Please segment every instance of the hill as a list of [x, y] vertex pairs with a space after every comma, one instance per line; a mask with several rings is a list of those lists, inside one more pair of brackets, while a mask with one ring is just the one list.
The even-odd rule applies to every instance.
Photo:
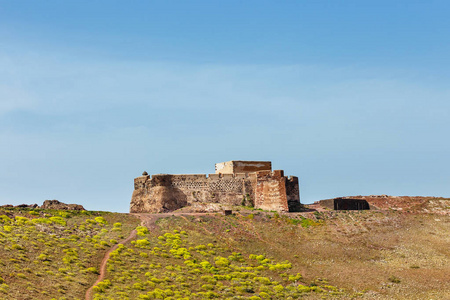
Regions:
[[98, 265], [106, 249], [129, 234], [138, 224], [138, 220], [125, 214], [117, 214], [104, 212], [55, 210], [23, 208], [0, 208], [0, 299], [83, 299], [86, 289], [94, 282], [98, 275]]
[[[107, 251], [115, 247], [105, 265], [104, 277], [92, 289], [92, 299], [320, 299], [324, 298], [339, 299], [448, 299], [450, 288], [450, 222], [448, 215], [413, 213], [392, 210], [380, 211], [336, 211], [284, 214], [241, 208], [232, 215], [175, 213], [171, 214], [120, 214], [100, 212], [54, 211], [31, 209], [0, 209], [0, 242], [2, 247], [0, 276], [2, 281], [0, 299], [83, 299], [87, 289], [94, 284], [101, 270], [100, 262]], [[132, 241], [124, 245], [115, 242], [131, 235]], [[131, 234], [135, 227], [136, 235]]]

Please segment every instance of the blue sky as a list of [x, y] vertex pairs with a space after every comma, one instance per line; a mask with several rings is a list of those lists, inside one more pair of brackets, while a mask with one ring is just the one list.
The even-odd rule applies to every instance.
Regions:
[[0, 1], [0, 204], [41, 203], [45, 198], [81, 204], [88, 209], [127, 212], [133, 186], [133, 179], [145, 170], [151, 173], [214, 173], [214, 163], [231, 160], [272, 160], [274, 168], [299, 177], [302, 203], [344, 195], [373, 194], [450, 196], [449, 187], [450, 72], [449, 1], [99, 1]]

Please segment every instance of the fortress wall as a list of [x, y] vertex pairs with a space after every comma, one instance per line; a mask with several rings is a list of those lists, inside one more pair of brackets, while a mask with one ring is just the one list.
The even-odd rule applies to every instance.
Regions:
[[237, 178], [244, 179], [248, 177], [248, 174], [246, 173], [236, 173], [238, 174], [234, 174], [235, 178]]
[[215, 191], [210, 193], [210, 196], [207, 201], [204, 202], [209, 203], [220, 203], [225, 205], [236, 206], [241, 205], [243, 195], [240, 193]]
[[235, 176], [232, 174], [222, 174], [218, 177], [214, 176], [209, 178], [208, 186], [208, 190], [211, 196], [207, 199], [207, 203], [208, 202], [220, 203], [228, 205], [241, 205], [244, 189], [244, 179], [239, 176]]
[[286, 179], [286, 193], [288, 202], [294, 201], [299, 202], [300, 202], [300, 192], [298, 186], [298, 177], [292, 176], [290, 176], [290, 177]]
[[176, 188], [171, 187], [175, 176], [166, 174], [158, 174], [151, 176], [142, 176], [135, 179], [135, 190], [133, 191], [132, 200], [130, 204], [130, 212], [145, 212], [156, 213], [175, 210], [187, 205], [186, 195]]
[[272, 165], [270, 161], [233, 161], [233, 173], [248, 173], [262, 171], [272, 171]]
[[[255, 197], [256, 197], [255, 193], [256, 191], [257, 177], [256, 173], [250, 173], [244, 181], [244, 190], [243, 194], [244, 194], [247, 200], [251, 202], [252, 205], [256, 207], [255, 202]], [[248, 205], [251, 203], [245, 203]]]
[[257, 172], [257, 178], [255, 194], [255, 207], [260, 208], [266, 210], [285, 211], [289, 211], [286, 193], [286, 179], [282, 170], [276, 170], [272, 172], [267, 171], [263, 171]]
[[224, 179], [230, 179], [234, 178], [234, 174], [220, 174], [221, 178]]
[[204, 174], [169, 175], [167, 174], [158, 174], [151, 176], [142, 176], [135, 179], [135, 188], [130, 206], [130, 212], [146, 211], [149, 212], [161, 212], [175, 210], [185, 206], [197, 203], [219, 203], [227, 205], [241, 205], [244, 192], [244, 181], [247, 176], [243, 173], [236, 176], [233, 174], [212, 174], [208, 177]]
[[300, 201], [299, 188], [299, 184], [298, 177], [292, 176], [288, 177], [290, 178], [286, 178], [286, 192], [287, 200], [290, 212], [300, 211], [301, 209]]
[[292, 176], [290, 176], [290, 177], [286, 179], [286, 188], [287, 200], [290, 201], [295, 201], [299, 202], [300, 201], [299, 192], [299, 186], [298, 177]]
[[157, 185], [164, 186], [168, 186], [170, 185], [172, 181], [173, 175], [165, 174], [156, 174], [151, 176], [151, 179], [146, 185], [147, 188], [154, 186], [159, 186]]
[[209, 183], [208, 190], [212, 192], [237, 193], [243, 193], [243, 179], [235, 178], [223, 178], [225, 179], [210, 181]]
[[232, 174], [233, 172], [233, 161], [227, 161], [229, 162], [225, 162], [217, 163], [215, 165], [215, 173], [217, 174], [221, 173], [222, 174]]
[[178, 189], [188, 191], [197, 191], [206, 190], [208, 185], [208, 183], [207, 178], [205, 174], [191, 174], [187, 175], [171, 175], [172, 177], [171, 186]]
[[[134, 189], [130, 206], [130, 212], [164, 212], [176, 210], [183, 207], [197, 203], [218, 203], [236, 206], [243, 204], [248, 205], [252, 204], [257, 208], [279, 211], [293, 211], [300, 206], [298, 181], [297, 177], [285, 178], [283, 170], [265, 170], [251, 173], [221, 174], [183, 174], [179, 175], [161, 174], [140, 176], [134, 179]], [[262, 163], [261, 168], [271, 168], [271, 165]]]
[[230, 192], [243, 193], [243, 181], [250, 177], [245, 174], [209, 174], [209, 178], [205, 174], [183, 175], [177, 175], [159, 174], [151, 176], [142, 176], [135, 179], [135, 189], [147, 187], [145, 188], [156, 186], [168, 186], [185, 190], [198, 190], [222, 192]]
[[202, 178], [189, 176], [187, 181], [184, 177], [179, 177], [172, 182], [172, 187], [177, 189], [186, 195], [187, 204], [202, 203], [219, 203], [233, 205], [240, 205], [243, 193], [243, 179], [235, 177], [231, 174], [224, 174], [220, 176], [205, 177], [207, 176], [205, 174]]
[[272, 166], [270, 161], [229, 161], [215, 164], [215, 174], [227, 174], [246, 173], [250, 173], [260, 171], [272, 171]]
[[172, 176], [173, 180], [184, 181], [195, 181], [202, 180], [206, 179], [206, 174], [181, 174], [177, 175], [169, 175]]
[[146, 176], [141, 176], [134, 179], [134, 189], [140, 189], [145, 187], [145, 183], [149, 180], [150, 180], [150, 176], [148, 175], [144, 175]]

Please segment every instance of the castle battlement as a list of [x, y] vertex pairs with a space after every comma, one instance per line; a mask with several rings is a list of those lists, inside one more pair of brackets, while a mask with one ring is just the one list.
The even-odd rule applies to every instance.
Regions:
[[134, 180], [134, 190], [130, 206], [130, 212], [161, 212], [174, 210], [197, 203], [218, 203], [233, 206], [245, 204], [268, 210], [285, 211], [295, 211], [300, 205], [298, 182], [298, 178], [294, 176], [285, 177], [283, 170], [272, 170], [271, 162], [245, 161], [229, 161], [215, 165], [216, 174], [161, 174], [149, 175], [145, 172]]

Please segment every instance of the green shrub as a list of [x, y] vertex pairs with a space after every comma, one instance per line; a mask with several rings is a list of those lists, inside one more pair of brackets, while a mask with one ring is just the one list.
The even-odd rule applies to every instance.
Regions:
[[60, 210], [59, 215], [64, 218], [68, 218], [70, 217], [70, 213], [65, 211], [61, 211]]
[[142, 283], [138, 282], [133, 284], [133, 289], [138, 290], [144, 290], [145, 288]]
[[136, 248], [137, 247], [143, 247], [147, 246], [151, 244], [148, 240], [149, 239], [139, 239], [135, 241]]
[[310, 292], [311, 290], [311, 288], [307, 286], [302, 285], [298, 285], [300, 286], [297, 286], [297, 290], [302, 293]]
[[100, 282], [93, 288], [95, 292], [104, 293], [111, 285], [111, 281], [107, 279]]
[[137, 231], [137, 235], [140, 236], [144, 236], [149, 233], [148, 229], [146, 227], [142, 226], [137, 226], [136, 231]]
[[12, 226], [4, 225], [3, 227], [4, 231], [9, 233], [10, 231], [11, 233], [14, 227]]
[[399, 278], [393, 275], [389, 277], [388, 280], [393, 283], [400, 283], [401, 281]]
[[288, 277], [288, 280], [292, 282], [294, 282], [298, 281], [302, 279], [302, 275], [298, 273], [299, 274], [297, 274], [294, 276], [292, 276], [292, 275]]
[[0, 215], [0, 222], [5, 224], [9, 224], [12, 223], [12, 219], [5, 215]]
[[13, 244], [11, 247], [12, 249], [17, 250], [25, 250], [24, 247], [18, 244]]
[[203, 288], [201, 289], [208, 290], [213, 290], [214, 288], [215, 287], [211, 284], [205, 284], [201, 286]]
[[276, 293], [280, 293], [280, 292], [284, 291], [284, 287], [281, 285], [277, 285], [273, 287], [273, 289]]
[[99, 270], [98, 272], [97, 268], [93, 267], [90, 267], [86, 269], [86, 272], [95, 274], [99, 274]]
[[95, 217], [94, 219], [96, 223], [100, 224], [101, 225], [107, 225], [107, 221], [102, 217]]
[[269, 278], [265, 277], [255, 277], [254, 279], [258, 281], [260, 283], [265, 285], [269, 285], [271, 284], [271, 280]]
[[226, 267], [230, 265], [230, 261], [227, 259], [223, 257], [218, 256], [218, 257], [215, 258], [215, 264], [219, 267]]

